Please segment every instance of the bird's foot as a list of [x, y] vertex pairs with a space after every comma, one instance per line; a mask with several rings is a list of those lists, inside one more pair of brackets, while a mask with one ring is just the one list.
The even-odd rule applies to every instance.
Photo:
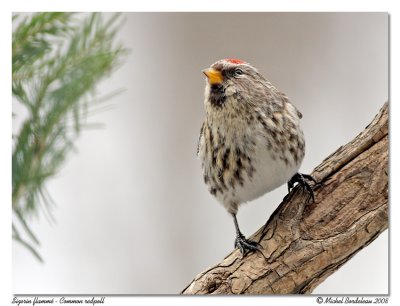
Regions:
[[288, 183], [288, 190], [289, 192], [293, 189], [295, 184], [297, 183], [301, 186], [302, 190], [307, 192], [309, 196], [307, 200], [308, 203], [312, 198], [313, 203], [315, 201], [313, 189], [307, 181], [311, 181], [317, 184], [316, 180], [310, 175], [298, 173], [296, 173], [290, 180]]
[[235, 240], [235, 248], [237, 247], [240, 251], [243, 257], [244, 256], [245, 256], [248, 252], [255, 251], [263, 248], [262, 247], [259, 243], [248, 239], [246, 239], [244, 235], [241, 234], [237, 236]]

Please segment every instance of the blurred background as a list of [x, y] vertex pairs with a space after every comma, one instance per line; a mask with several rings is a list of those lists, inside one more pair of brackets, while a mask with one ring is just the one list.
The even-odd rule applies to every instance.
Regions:
[[[205, 81], [201, 70], [222, 58], [240, 58], [252, 64], [276, 86], [285, 93], [303, 114], [302, 124], [306, 138], [306, 153], [301, 172], [308, 173], [328, 155], [357, 135], [371, 120], [388, 97], [388, 15], [384, 13], [124, 13], [125, 22], [117, 33], [118, 39], [131, 50], [121, 67], [97, 87], [100, 95], [124, 87], [124, 92], [111, 99], [112, 109], [90, 116], [89, 120], [104, 123], [106, 128], [83, 131], [76, 143], [76, 152], [70, 156], [58, 175], [47, 183], [47, 188], [57, 206], [52, 210], [57, 223], [49, 223], [42, 215], [29, 221], [41, 244], [39, 251], [45, 262], [40, 262], [18, 243], [13, 242], [13, 290], [15, 294], [177, 294], [198, 274], [218, 262], [233, 249], [234, 228], [230, 215], [208, 192], [202, 180], [200, 164], [195, 155], [199, 131], [204, 116], [203, 101]], [[316, 288], [314, 294], [388, 294], [388, 230]], [[263, 225], [287, 192], [284, 186], [240, 208], [238, 218], [243, 232], [247, 237]], [[13, 121], [13, 132], [20, 130], [22, 121], [17, 116]], [[13, 103], [13, 113], [24, 112], [19, 103]]]

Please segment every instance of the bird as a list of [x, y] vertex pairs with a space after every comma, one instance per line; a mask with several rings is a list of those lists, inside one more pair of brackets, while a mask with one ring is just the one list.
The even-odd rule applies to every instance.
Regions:
[[234, 247], [239, 249], [243, 257], [249, 252], [263, 249], [258, 242], [246, 238], [241, 232], [237, 219], [238, 208], [243, 204], [253, 200], [287, 183], [289, 193], [298, 183], [309, 195], [308, 200], [314, 200], [313, 190], [309, 182], [317, 183], [312, 176], [298, 173], [305, 154], [305, 138], [300, 125], [301, 113], [289, 100], [287, 96], [270, 83], [257, 69], [250, 64], [242, 60], [229, 58], [217, 61], [208, 68], [203, 70], [206, 80], [204, 97], [205, 117], [200, 130], [197, 149], [197, 155], [201, 162], [203, 178], [208, 190], [226, 209], [232, 216], [236, 232]]

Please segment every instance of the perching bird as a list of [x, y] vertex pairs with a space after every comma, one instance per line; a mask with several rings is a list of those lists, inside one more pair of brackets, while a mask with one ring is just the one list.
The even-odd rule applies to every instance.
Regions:
[[227, 210], [233, 216], [236, 232], [235, 247], [238, 247], [243, 255], [260, 247], [258, 243], [245, 238], [239, 228], [236, 216], [239, 205], [252, 200], [288, 182], [289, 191], [297, 182], [313, 197], [312, 189], [305, 179], [315, 181], [311, 176], [298, 173], [301, 164], [305, 153], [305, 141], [300, 125], [301, 114], [289, 101], [286, 95], [279, 91], [252, 66], [244, 61], [233, 59], [225, 59], [216, 62], [209, 68], [202, 71], [207, 77], [205, 92], [205, 107], [206, 115], [200, 133], [197, 153], [202, 162], [203, 177], [209, 191]]

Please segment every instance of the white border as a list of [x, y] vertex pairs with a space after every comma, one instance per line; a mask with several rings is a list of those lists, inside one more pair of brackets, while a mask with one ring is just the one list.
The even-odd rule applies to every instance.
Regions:
[[12, 3], [8, 4], [12, 11], [44, 11], [48, 10], [55, 11], [137, 11], [238, 11], [336, 11], [387, 11], [395, 6], [395, 0], [339, 0], [335, 1], [323, 0], [281, 0], [269, 1], [249, 0], [245, 1], [239, 0], [203, 0], [199, 1], [173, 0], [166, 1], [158, 0], [134, 1], [118, 0], [98, 2], [72, 0], [68, 1], [40, 0], [33, 1], [27, 0], [19, 0]]
[[[260, 0], [203, 0], [199, 1], [189, 0], [177, 0], [163, 1], [149, 0], [143, 1], [115, 0], [105, 2], [74, 0], [65, 1], [43, 0], [20, 0], [16, 1], [1, 1], [0, 17], [1, 41], [1, 54], [0, 61], [1, 73], [0, 92], [2, 96], [0, 110], [0, 135], [1, 139], [0, 160], [0, 233], [2, 249], [0, 253], [0, 305], [11, 305], [12, 296], [11, 279], [11, 149], [11, 35], [11, 13], [15, 11], [23, 12], [36, 11], [152, 11], [275, 11], [311, 12], [324, 11], [352, 12], [359, 11], [366, 12], [379, 11], [390, 12], [390, 84], [396, 84], [390, 88], [391, 109], [391, 187], [391, 248], [391, 293], [389, 304], [400, 304], [396, 272], [399, 268], [398, 257], [398, 238], [396, 233], [400, 233], [399, 222], [395, 222], [398, 216], [400, 202], [396, 188], [398, 182], [399, 164], [398, 159], [400, 155], [399, 148], [400, 137], [398, 116], [399, 112], [398, 90], [400, 82], [398, 75], [400, 49], [399, 44], [400, 37], [399, 28], [400, 13], [395, 0], [278, 0], [274, 1]], [[283, 305], [296, 303], [296, 305], [316, 305], [316, 297], [236, 297], [171, 297], [127, 297], [106, 297], [106, 305], [131, 305], [135, 303], [142, 305], [186, 305], [191, 304], [196, 305], [213, 304], [234, 306], [249, 303], [256, 305]]]

